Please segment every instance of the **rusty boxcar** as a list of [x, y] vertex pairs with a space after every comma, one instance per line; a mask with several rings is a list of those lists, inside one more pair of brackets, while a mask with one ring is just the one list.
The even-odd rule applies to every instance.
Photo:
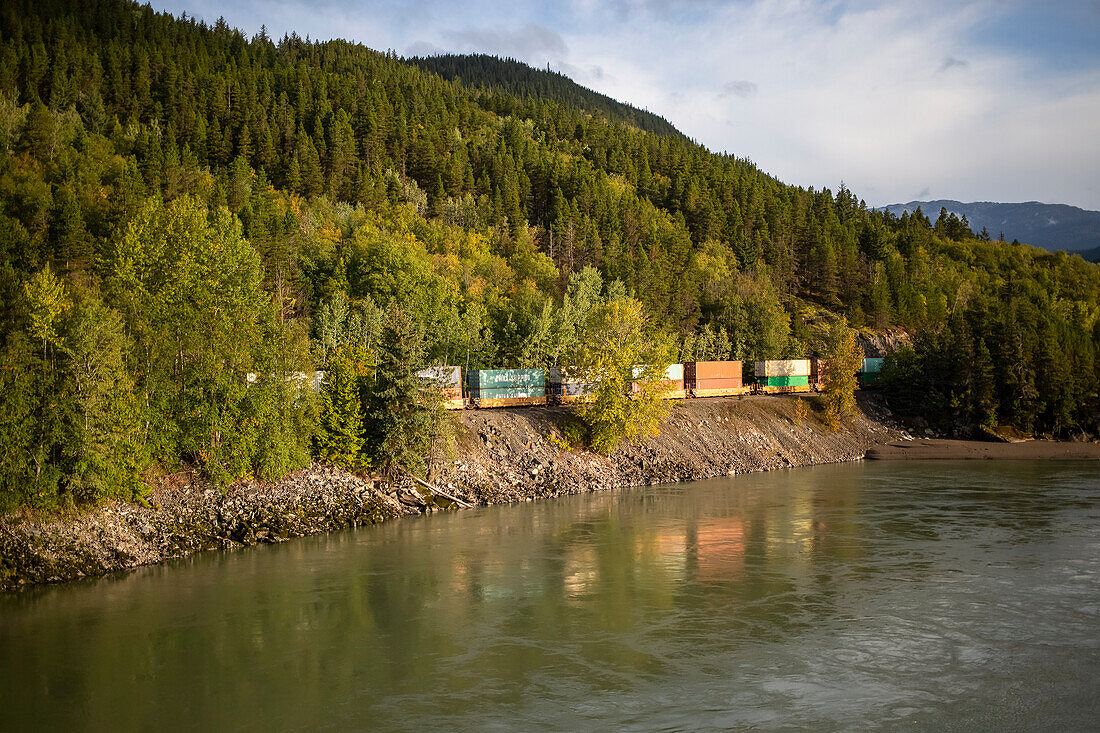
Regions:
[[684, 363], [684, 382], [686, 393], [696, 398], [738, 395], [747, 393], [750, 389], [743, 385], [742, 361], [699, 361]]

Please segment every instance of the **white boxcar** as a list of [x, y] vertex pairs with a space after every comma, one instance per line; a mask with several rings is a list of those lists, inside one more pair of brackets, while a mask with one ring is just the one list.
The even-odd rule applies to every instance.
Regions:
[[423, 369], [417, 372], [418, 377], [426, 381], [432, 382], [442, 388], [461, 388], [461, 368], [458, 366], [443, 366]]
[[806, 359], [789, 359], [785, 360], [755, 361], [755, 377], [775, 377], [810, 376], [810, 361]]
[[[684, 376], [684, 367], [682, 363], [669, 365], [662, 379], [657, 381], [683, 382]], [[633, 379], [638, 379], [645, 368], [644, 366], [635, 366], [632, 372]]]

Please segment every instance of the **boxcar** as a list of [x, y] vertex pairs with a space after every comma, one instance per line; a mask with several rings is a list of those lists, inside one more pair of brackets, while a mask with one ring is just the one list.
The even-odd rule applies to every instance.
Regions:
[[[308, 389], [316, 393], [320, 393], [323, 388], [325, 371], [313, 371], [311, 372], [291, 372], [286, 374], [285, 381], [294, 385], [300, 392]], [[259, 381], [260, 375], [254, 372], [248, 372], [245, 376], [246, 382], [249, 386], [255, 384]], [[276, 376], [272, 374], [270, 376], [273, 380]]]
[[552, 402], [563, 404], [575, 402], [587, 402], [593, 399], [596, 386], [594, 383], [586, 382], [571, 376], [568, 371], [552, 367], [549, 371], [549, 396]]
[[759, 361], [755, 363], [755, 373], [757, 389], [760, 393], [767, 394], [799, 392], [810, 392], [810, 361], [806, 359], [780, 360]]
[[[664, 385], [666, 389], [662, 396], [666, 399], [677, 399], [686, 397], [684, 382], [684, 364], [672, 364], [667, 369], [662, 380], [658, 380], [654, 384]], [[634, 380], [631, 385], [631, 393], [639, 393], [644, 382], [637, 381], [645, 367], [636, 365], [633, 369]]]
[[543, 405], [547, 404], [546, 369], [497, 369], [472, 371], [467, 374], [468, 397], [471, 405], [480, 408], [515, 406], [524, 405]]
[[687, 394], [696, 398], [747, 394], [750, 388], [743, 386], [742, 361], [701, 361], [699, 362], [685, 362], [684, 367], [684, 384]]
[[871, 387], [877, 385], [884, 361], [883, 358], [872, 357], [863, 359], [862, 366], [858, 376], [860, 387]]
[[461, 368], [457, 366], [442, 366], [420, 370], [417, 374], [428, 388], [440, 390], [444, 396], [444, 408], [449, 409], [464, 409], [466, 405], [462, 393]]
[[809, 382], [810, 386], [813, 391], [821, 391], [825, 388], [826, 382], [826, 373], [825, 360], [820, 358], [811, 358], [810, 377]]

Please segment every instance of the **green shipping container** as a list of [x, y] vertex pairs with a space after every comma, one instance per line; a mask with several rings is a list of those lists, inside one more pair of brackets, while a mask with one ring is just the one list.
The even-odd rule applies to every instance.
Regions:
[[871, 386], [879, 383], [880, 373], [884, 363], [884, 358], [864, 358], [861, 370], [857, 377], [861, 386]]
[[809, 386], [809, 375], [802, 375], [800, 376], [770, 377], [758, 377], [757, 381], [761, 386], [770, 387]]
[[471, 391], [479, 389], [483, 390], [501, 388], [534, 387], [543, 388], [546, 382], [546, 371], [542, 369], [501, 369], [499, 370], [481, 370], [469, 372], [467, 382]]
[[864, 358], [862, 364], [861, 372], [868, 374], [876, 374], [881, 371], [884, 363], [884, 358], [878, 357], [872, 358]]

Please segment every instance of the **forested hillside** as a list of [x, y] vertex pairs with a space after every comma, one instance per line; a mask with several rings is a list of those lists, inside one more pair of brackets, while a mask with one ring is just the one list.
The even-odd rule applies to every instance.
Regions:
[[[221, 483], [253, 472], [269, 479], [308, 462], [312, 454], [353, 466], [423, 447], [400, 445], [416, 418], [384, 408], [409, 383], [399, 371], [423, 364], [459, 364], [466, 368], [552, 365], [582, 337], [585, 314], [602, 301], [636, 297], [649, 315], [651, 333], [675, 361], [710, 358], [758, 359], [807, 354], [817, 348], [817, 334], [836, 316], [864, 328], [906, 327], [919, 348], [899, 362], [905, 382], [921, 391], [898, 394], [899, 404], [949, 425], [1000, 422], [1056, 435], [1097, 426], [1100, 268], [1075, 257], [978, 239], [957, 219], [873, 213], [852, 192], [806, 189], [783, 184], [741, 159], [708, 151], [681, 136], [643, 131], [574, 99], [559, 100], [466, 86], [355, 44], [244, 36], [230, 28], [171, 17], [123, 0], [13, 0], [0, 7], [0, 445], [0, 506], [141, 496], [144, 475], [190, 461]], [[319, 367], [333, 375], [318, 405], [293, 377]]]
[[437, 74], [448, 80], [458, 80], [469, 86], [501, 91], [517, 97], [562, 103], [589, 111], [598, 111], [610, 120], [629, 124], [642, 130], [667, 135], [683, 136], [680, 132], [664, 118], [581, 86], [565, 75], [554, 71], [537, 69], [511, 58], [504, 59], [483, 54], [463, 55], [444, 54], [434, 56], [413, 58], [408, 60], [423, 69]]

